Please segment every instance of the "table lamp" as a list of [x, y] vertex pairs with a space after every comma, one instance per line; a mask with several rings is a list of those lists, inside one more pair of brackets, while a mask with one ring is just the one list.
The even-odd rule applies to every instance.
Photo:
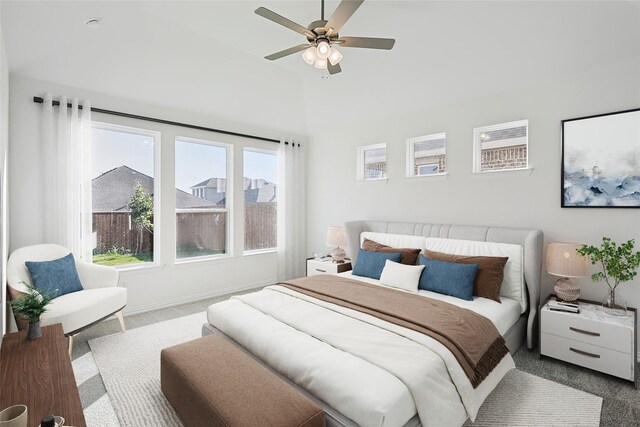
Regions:
[[580, 289], [578, 285], [572, 282], [570, 278], [587, 276], [589, 268], [587, 258], [580, 255], [575, 251], [583, 244], [575, 243], [549, 242], [547, 247], [546, 266], [546, 270], [549, 274], [561, 277], [555, 282], [554, 290], [557, 297], [566, 302], [573, 302], [577, 300], [580, 293]]
[[343, 263], [346, 255], [345, 250], [339, 246], [346, 246], [346, 231], [343, 227], [331, 226], [328, 227], [326, 244], [327, 246], [336, 247], [332, 250], [331, 255], [333, 262], [338, 263]]

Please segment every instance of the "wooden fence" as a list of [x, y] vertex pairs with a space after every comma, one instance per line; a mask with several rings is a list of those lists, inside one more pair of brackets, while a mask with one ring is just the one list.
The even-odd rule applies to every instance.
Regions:
[[[226, 247], [226, 213], [220, 212], [192, 212], [176, 214], [177, 240], [177, 248], [188, 251], [199, 250], [211, 253], [223, 253]], [[97, 235], [96, 253], [104, 253], [114, 248], [135, 252], [137, 243], [140, 242], [139, 252], [152, 252], [154, 235], [146, 230], [140, 231], [136, 229], [130, 218], [130, 212], [93, 213], [93, 230]], [[246, 203], [245, 208], [245, 250], [254, 250], [277, 247], [277, 207], [275, 203]]]
[[141, 238], [139, 253], [151, 252], [153, 248], [153, 234], [146, 230], [138, 231], [131, 220], [130, 212], [106, 212], [104, 213], [93, 213], [92, 218], [93, 226], [93, 230], [97, 235], [97, 245], [94, 251], [97, 253], [105, 253], [113, 248], [124, 249], [135, 253], [136, 245]]

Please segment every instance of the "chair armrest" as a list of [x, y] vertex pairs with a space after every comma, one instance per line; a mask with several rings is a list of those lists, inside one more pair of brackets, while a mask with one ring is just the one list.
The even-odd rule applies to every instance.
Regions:
[[77, 260], [76, 264], [80, 280], [84, 289], [91, 289], [109, 287], [115, 287], [118, 285], [119, 277], [119, 272], [116, 268], [88, 263]]

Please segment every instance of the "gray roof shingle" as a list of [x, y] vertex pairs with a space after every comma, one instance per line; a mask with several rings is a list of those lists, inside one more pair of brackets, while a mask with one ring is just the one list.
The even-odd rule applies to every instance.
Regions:
[[[128, 204], [134, 190], [136, 182], [140, 182], [141, 186], [150, 194], [153, 195], [154, 178], [137, 171], [127, 166], [120, 166], [104, 173], [92, 180], [92, 208], [93, 212], [111, 212], [118, 211], [125, 212], [129, 211]], [[201, 208], [212, 208], [217, 206], [215, 204], [203, 199], [194, 196], [176, 188], [176, 206], [178, 209]]]

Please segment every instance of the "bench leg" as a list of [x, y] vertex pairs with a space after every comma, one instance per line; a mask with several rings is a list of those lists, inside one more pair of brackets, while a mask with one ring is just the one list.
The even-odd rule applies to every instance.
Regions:
[[125, 324], [124, 321], [122, 311], [120, 311], [116, 313], [116, 317], [118, 318], [122, 332], [126, 332]]

